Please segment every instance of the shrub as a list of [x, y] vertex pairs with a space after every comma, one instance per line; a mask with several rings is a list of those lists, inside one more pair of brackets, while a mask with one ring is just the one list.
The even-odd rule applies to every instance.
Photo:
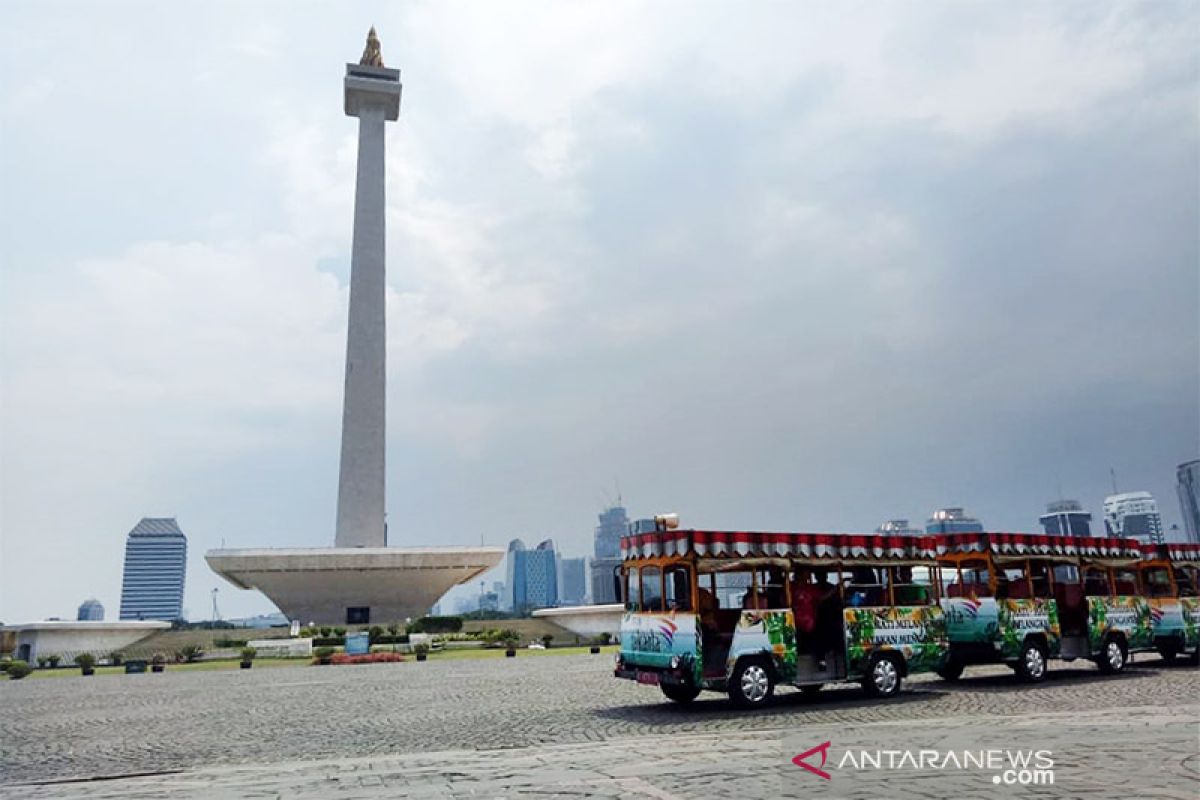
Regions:
[[36, 660], [38, 667], [43, 669], [47, 667], [49, 662], [48, 657], [44, 656], [37, 656]]
[[390, 636], [394, 638], [398, 636], [400, 632], [400, 625], [397, 623], [392, 623], [387, 626], [387, 630]]
[[326, 626], [321, 626], [319, 629], [321, 637], [327, 638], [331, 636], [333, 632], [333, 628]]
[[543, 646], [548, 649], [550, 648], [552, 640], [553, 640], [555, 636], [547, 634], [542, 636], [541, 639]]
[[331, 663], [332, 656], [334, 655], [334, 649], [331, 647], [319, 647], [314, 650], [315, 663], [322, 664]]
[[10, 679], [17, 680], [24, 678], [32, 671], [31, 667], [23, 660], [14, 660], [8, 666], [7, 671]]
[[81, 653], [74, 658], [74, 663], [82, 668], [89, 668], [94, 666], [96, 659], [91, 653]]
[[257, 652], [256, 648], [250, 647], [243, 647], [240, 652], [242, 661], [252, 661], [255, 657]]
[[407, 629], [407, 633], [451, 633], [461, 631], [464, 619], [460, 616], [426, 616], [420, 618], [409, 625]]
[[331, 656], [331, 663], [337, 665], [352, 664], [402, 662], [405, 660], [403, 656], [396, 653], [384, 652], [359, 655], [348, 655], [344, 653], [338, 653]]
[[179, 651], [178, 656], [185, 662], [192, 663], [198, 660], [203, 653], [203, 649], [198, 645], [192, 644], [184, 647]]
[[380, 640], [384, 634], [384, 628], [380, 626], [376, 625], [370, 627], [368, 632], [369, 634], [369, 642], [373, 644]]
[[346, 635], [347, 629], [343, 627], [335, 627], [333, 630], [335, 636], [339, 637], [343, 637]]
[[3, 658], [5, 659], [0, 659], [0, 673], [7, 671], [12, 663], [12, 660], [8, 658]]
[[152, 655], [151, 662], [153, 664], [162, 665], [166, 663], [166, 657], [164, 653], [160, 652], [157, 652]]
[[55, 654], [48, 657], [48, 660], [50, 668], [57, 668], [61, 661], [61, 655]]
[[606, 645], [610, 644], [612, 637], [609, 632], [604, 632], [599, 635], [598, 640], [600, 645]]
[[429, 652], [430, 648], [428, 644], [423, 642], [413, 645], [413, 652], [419, 654], [426, 654]]

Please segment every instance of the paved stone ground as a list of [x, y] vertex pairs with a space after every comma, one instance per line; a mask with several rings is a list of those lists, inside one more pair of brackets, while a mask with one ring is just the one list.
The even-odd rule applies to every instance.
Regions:
[[[689, 708], [665, 704], [656, 690], [610, 678], [610, 656], [553, 657], [60, 679], [0, 683], [0, 797], [555, 797], [559, 796], [686, 797], [773, 797], [804, 793], [827, 797], [987, 797], [1118, 797], [1197, 798], [1200, 791], [1200, 671], [1145, 659], [1122, 676], [1103, 677], [1092, 668], [1057, 665], [1049, 680], [1035, 688], [1016, 684], [1007, 668], [976, 669], [955, 686], [921, 676], [895, 701], [869, 701], [856, 687], [831, 688], [813, 700], [785, 691], [773, 707], [757, 713], [738, 711], [717, 695], [705, 695]], [[831, 761], [847, 748], [1045, 748], [1055, 753], [1055, 786], [1017, 788], [992, 785], [989, 772], [831, 770], [828, 783], [791, 764], [791, 756], [826, 739], [832, 741]]]

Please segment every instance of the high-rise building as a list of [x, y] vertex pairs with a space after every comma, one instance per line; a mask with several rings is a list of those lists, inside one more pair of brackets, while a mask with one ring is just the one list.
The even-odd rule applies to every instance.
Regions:
[[557, 557], [552, 540], [545, 540], [532, 550], [526, 549], [521, 539], [513, 539], [509, 545], [507, 555], [507, 584], [510, 609], [517, 612], [558, 605], [557, 583]]
[[615, 570], [621, 566], [620, 547], [620, 539], [629, 533], [630, 525], [625, 508], [619, 504], [601, 512], [598, 517], [599, 525], [595, 528], [594, 541], [594, 555], [590, 567], [593, 604], [610, 604], [618, 601], [614, 578]]
[[105, 610], [102, 604], [96, 598], [91, 598], [86, 600], [79, 606], [77, 616], [77, 621], [104, 621]]
[[173, 620], [181, 618], [186, 568], [187, 539], [173, 518], [143, 518], [127, 535], [120, 612], [120, 620]]
[[565, 605], [580, 605], [584, 603], [587, 592], [586, 577], [587, 573], [585, 557], [578, 558], [560, 558], [558, 563], [559, 577], [558, 595], [560, 604]]
[[935, 511], [927, 521], [925, 530], [926, 534], [984, 532], [984, 527], [979, 520], [966, 515], [962, 507], [947, 507]]
[[1081, 504], [1074, 500], [1060, 500], [1047, 504], [1047, 512], [1039, 517], [1039, 521], [1045, 533], [1049, 535], [1078, 536], [1086, 537], [1091, 536], [1090, 526], [1092, 515], [1083, 509]]
[[917, 535], [922, 535], [924, 531], [910, 526], [908, 519], [892, 519], [885, 522], [878, 527], [875, 532], [876, 534], [892, 536], [899, 536], [904, 535], [908, 536]]
[[1200, 460], [1193, 460], [1179, 465], [1177, 469], [1177, 490], [1179, 497], [1186, 535], [1186, 541], [1200, 544]]
[[1155, 500], [1149, 492], [1139, 491], [1111, 495], [1105, 499], [1103, 507], [1105, 528], [1109, 536], [1136, 538], [1147, 543], [1160, 544], [1164, 542], [1162, 519]]

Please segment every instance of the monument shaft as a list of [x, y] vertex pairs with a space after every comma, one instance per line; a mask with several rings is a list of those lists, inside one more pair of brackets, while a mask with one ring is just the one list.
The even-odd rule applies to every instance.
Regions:
[[346, 114], [359, 118], [356, 188], [350, 286], [349, 314], [337, 518], [335, 541], [336, 547], [379, 547], [385, 545], [385, 400], [386, 338], [385, 301], [385, 121], [397, 119], [400, 89], [399, 71], [366, 65], [348, 65], [346, 80]]

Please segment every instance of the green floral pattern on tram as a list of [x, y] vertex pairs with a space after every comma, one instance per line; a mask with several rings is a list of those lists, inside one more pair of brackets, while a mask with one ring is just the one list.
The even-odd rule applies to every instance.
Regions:
[[1061, 634], [1056, 601], [1048, 599], [997, 600], [998, 629], [1000, 649], [1004, 659], [1009, 660], [1018, 658], [1025, 641], [1031, 633], [1045, 636], [1048, 653], [1052, 658], [1061, 652]]
[[1153, 631], [1150, 605], [1144, 598], [1133, 596], [1093, 597], [1088, 597], [1089, 613], [1088, 640], [1090, 648], [1095, 652], [1099, 651], [1108, 632], [1117, 631], [1124, 635], [1129, 650], [1144, 650], [1153, 648]]
[[765, 651], [770, 653], [783, 681], [792, 681], [796, 674], [796, 641], [793, 616], [790, 610], [780, 611], [744, 611], [739, 619], [734, 641], [729, 653], [728, 666], [730, 670], [737, 659], [746, 654]]
[[844, 613], [846, 632], [848, 671], [852, 676], [865, 672], [867, 659], [874, 651], [896, 651], [901, 653], [907, 662], [909, 672], [914, 673], [936, 670], [943, 662], [948, 650], [945, 619], [940, 606], [918, 606], [914, 607], [848, 608]]
[[1180, 602], [1185, 640], [1187, 647], [1193, 647], [1200, 644], [1200, 598], [1181, 598]]

